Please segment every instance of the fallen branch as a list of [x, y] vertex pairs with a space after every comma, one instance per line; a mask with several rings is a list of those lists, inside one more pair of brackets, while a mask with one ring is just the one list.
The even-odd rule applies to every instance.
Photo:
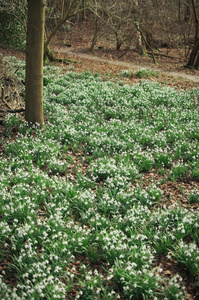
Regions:
[[[176, 57], [170, 56], [165, 54], [159, 53], [155, 53], [156, 56], [162, 56], [168, 58], [175, 59], [179, 59]], [[151, 55], [153, 54], [148, 52], [148, 53], [146, 54]]]
[[0, 110], [0, 113], [18, 113], [25, 112], [25, 109], [23, 108], [19, 108], [21, 109], [14, 109]]
[[7, 102], [5, 99], [5, 91], [3, 86], [2, 88], [2, 94], [1, 98], [2, 102], [4, 102], [9, 109], [13, 109], [12, 108]]
[[2, 100], [6, 105], [9, 109], [13, 109], [12, 108], [7, 102], [5, 99], [2, 99]]

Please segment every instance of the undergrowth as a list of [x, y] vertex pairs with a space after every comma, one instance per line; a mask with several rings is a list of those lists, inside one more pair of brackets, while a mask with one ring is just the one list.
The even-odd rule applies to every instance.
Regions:
[[[7, 117], [3, 148], [0, 163], [0, 208], [1, 212], [0, 229], [0, 272], [0, 288], [2, 299], [184, 299], [191, 285], [193, 295], [197, 295], [197, 288], [199, 284], [199, 230], [198, 189], [183, 195], [187, 202], [186, 208], [180, 201], [171, 201], [165, 198], [164, 184], [168, 181], [172, 183], [198, 182], [199, 153], [198, 148], [199, 127], [198, 110], [199, 90], [195, 89], [189, 92], [179, 91], [147, 81], [131, 86], [105, 82], [98, 75], [92, 76], [88, 71], [82, 74], [67, 72], [56, 67], [45, 66], [44, 71], [44, 110], [48, 121], [43, 129], [36, 126], [30, 128], [16, 116]], [[12, 63], [19, 65], [16, 75], [24, 79], [23, 63], [12, 59]], [[161, 181], [156, 181], [152, 178], [146, 182], [145, 178], [149, 174], [159, 174]], [[13, 128], [17, 129], [17, 137], [11, 138]]]

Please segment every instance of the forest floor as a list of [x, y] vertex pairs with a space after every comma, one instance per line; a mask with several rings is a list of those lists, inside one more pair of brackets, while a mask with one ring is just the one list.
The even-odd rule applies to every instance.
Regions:
[[[63, 33], [55, 38], [50, 45], [57, 57], [63, 58], [71, 60], [71, 63], [68, 65], [60, 63], [58, 65], [74, 72], [84, 72], [88, 69], [92, 74], [99, 73], [104, 80], [111, 80], [131, 84], [138, 83], [144, 79], [158, 82], [163, 86], [170, 86], [179, 89], [184, 89], [199, 88], [199, 71], [184, 68], [185, 61], [179, 51], [180, 50], [170, 49], [168, 57], [162, 56], [157, 56], [158, 65], [154, 65], [151, 57], [144, 57], [140, 56], [134, 51], [128, 52], [119, 60], [117, 51], [113, 47], [108, 48], [107, 41], [103, 38], [100, 39], [95, 50], [91, 53], [88, 46], [92, 38], [91, 33], [86, 26], [86, 22], [81, 29], [77, 25], [71, 32], [67, 33], [67, 40]], [[0, 52], [1, 82], [4, 88], [4, 98], [5, 102], [0, 101], [0, 110], [14, 109], [24, 107], [24, 100], [23, 87], [24, 83], [19, 82], [15, 76], [11, 75], [2, 63], [3, 56], [14, 56], [21, 60], [25, 60], [25, 51], [0, 47]], [[154, 71], [155, 76], [148, 74], [147, 78], [140, 78], [136, 76], [136, 72], [142, 68]], [[186, 188], [187, 191], [198, 185], [190, 181]], [[2, 125], [6, 113], [0, 111], [0, 120]], [[130, 75], [126, 76], [122, 75], [122, 70], [128, 70]], [[0, 137], [5, 129], [0, 125]], [[164, 53], [169, 49], [163, 49]]]
[[[114, 45], [101, 37], [92, 54], [89, 50], [90, 43], [92, 39], [91, 31], [86, 31], [86, 22], [81, 29], [77, 26], [67, 33], [67, 37], [63, 33], [58, 36], [52, 41], [51, 46], [57, 57], [69, 59], [72, 62], [68, 65], [60, 63], [59, 65], [71, 71], [78, 72], [82, 72], [89, 70], [92, 74], [99, 73], [104, 80], [111, 80], [130, 84], [139, 83], [141, 80], [146, 79], [159, 82], [162, 86], [170, 86], [179, 89], [184, 89], [199, 88], [199, 71], [184, 68], [186, 62], [182, 54], [183, 50], [169, 49], [161, 49], [161, 55], [157, 56], [157, 65], [154, 64], [150, 56], [143, 57], [138, 55], [135, 51], [129, 51], [119, 59], [123, 52], [118, 53], [114, 48]], [[6, 104], [0, 100], [0, 109], [17, 108], [22, 106], [24, 102], [24, 96], [21, 86], [25, 83], [22, 83], [12, 76], [0, 64], [1, 70], [0, 78], [4, 88]], [[165, 191], [165, 196], [172, 205], [175, 202], [181, 203], [181, 207], [188, 208], [188, 204], [187, 195], [194, 189], [199, 189], [197, 181], [185, 181], [183, 182], [167, 180], [167, 182], [163, 183], [161, 188]], [[0, 53], [3, 56], [14, 56], [24, 61], [26, 52], [13, 49], [4, 48], [0, 47]], [[161, 179], [158, 173], [153, 170], [143, 175], [142, 182], [144, 188], [148, 183], [152, 180], [156, 182]], [[186, 299], [196, 299], [196, 292], [191, 284], [188, 281]], [[142, 68], [153, 71], [152, 75], [149, 72], [147, 78], [139, 77], [135, 74]], [[0, 126], [0, 138], [7, 139], [4, 126]], [[17, 131], [12, 130], [11, 137], [14, 141], [17, 137]], [[129, 70], [129, 76], [122, 75], [123, 70]], [[193, 208], [198, 209], [199, 203], [195, 203]], [[5, 117], [4, 112], [1, 117]]]
[[[157, 65], [154, 64], [152, 59], [149, 55], [144, 57], [139, 55], [134, 51], [129, 51], [120, 58], [117, 57], [122, 54], [114, 49], [104, 37], [100, 38], [93, 52], [89, 52], [89, 46], [92, 39], [92, 33], [90, 28], [85, 21], [80, 31], [78, 23], [71, 31], [67, 33], [67, 37], [63, 32], [55, 37], [49, 47], [54, 51], [56, 57], [72, 60], [69, 65], [62, 63], [55, 63], [60, 66], [75, 72], [84, 72], [87, 70], [93, 74], [97, 73], [101, 75], [104, 80], [109, 80], [121, 82], [129, 84], [139, 83], [141, 80], [145, 79], [158, 82], [162, 86], [169, 86], [178, 89], [188, 90], [194, 88], [199, 88], [199, 71], [185, 68], [185, 61], [181, 51], [174, 49], [161, 49], [161, 56], [157, 56]], [[0, 100], [0, 109], [4, 110], [24, 107], [24, 96], [22, 91], [24, 83], [19, 82], [15, 77], [10, 75], [1, 64], [0, 58], [1, 76], [1, 80], [3, 83], [6, 103]], [[0, 47], [0, 52], [1, 58], [5, 56], [14, 56], [21, 60], [25, 60], [25, 51]], [[136, 72], [143, 68], [153, 71], [151, 76], [149, 72], [147, 78], [136, 76]], [[198, 185], [190, 181], [186, 188], [187, 191]], [[123, 70], [129, 70], [129, 76], [122, 75]], [[2, 121], [6, 114], [1, 112], [0, 119]], [[3, 126], [0, 126], [0, 135], [4, 131]], [[178, 191], [176, 196], [179, 196]]]

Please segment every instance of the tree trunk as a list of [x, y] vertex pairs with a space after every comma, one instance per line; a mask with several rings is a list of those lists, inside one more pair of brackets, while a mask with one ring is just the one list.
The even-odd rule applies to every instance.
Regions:
[[122, 44], [122, 41], [121, 41], [117, 31], [115, 31], [116, 43], [116, 47], [117, 53], [120, 49]]
[[191, 0], [193, 11], [195, 26], [195, 32], [194, 45], [192, 50], [190, 54], [189, 60], [186, 66], [187, 67], [192, 67], [196, 69], [198, 69], [199, 59], [199, 18], [197, 14], [197, 12], [195, 0]]
[[189, 60], [187, 64], [187, 67], [195, 67], [196, 69], [196, 65], [195, 65], [199, 56], [199, 40], [197, 41], [195, 41], [193, 48], [190, 55]]
[[191, 17], [191, 1], [189, 0], [185, 2], [185, 7], [184, 20], [185, 22], [189, 22]]
[[86, 13], [86, 1], [84, 0], [82, 0], [82, 7], [83, 13], [82, 11], [83, 19], [85, 22], [87, 18]]
[[[140, 31], [140, 27], [139, 20], [135, 20], [137, 19], [135, 13], [134, 16], [134, 20], [135, 18], [134, 24], [136, 28], [136, 30], [137, 30], [135, 34], [136, 40], [136, 48], [139, 54], [145, 56], [147, 56], [146, 47], [147, 46], [143, 43], [142, 39], [143, 35], [141, 29]], [[136, 10], [139, 10], [138, 4], [138, 0], [134, 0], [134, 4], [136, 8]]]
[[94, 32], [92, 42], [90, 47], [90, 51], [94, 51], [93, 50], [97, 42], [99, 29], [98, 18], [97, 16], [94, 16], [93, 24]]
[[38, 124], [42, 127], [44, 125], [43, 112], [43, 53], [44, 33], [45, 11], [45, 0], [28, 0], [28, 23], [27, 28], [26, 51], [26, 84], [25, 82], [26, 89], [25, 112], [25, 117], [26, 121], [30, 124]]
[[136, 35], [137, 43], [136, 47], [138, 52], [140, 55], [147, 56], [146, 48], [146, 44], [144, 43], [143, 42], [143, 34], [139, 27], [139, 23], [138, 22], [134, 22], [135, 26], [137, 30]]

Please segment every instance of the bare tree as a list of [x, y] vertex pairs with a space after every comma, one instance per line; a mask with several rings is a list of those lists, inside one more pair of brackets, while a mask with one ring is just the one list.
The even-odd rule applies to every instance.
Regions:
[[122, 45], [126, 45], [130, 46], [132, 40], [136, 30], [132, 25], [132, 9], [133, 1], [108, 0], [110, 1], [98, 0], [89, 0], [88, 3], [89, 10], [95, 15], [94, 19], [95, 27], [94, 36], [91, 48], [93, 48], [94, 42], [96, 39], [97, 33], [99, 29], [98, 23], [101, 21], [108, 30], [113, 33], [115, 38], [116, 46], [117, 51], [119, 51]]
[[[118, 52], [119, 58], [128, 51], [134, 50], [143, 55], [148, 55], [152, 56], [154, 62], [156, 61], [155, 56], [162, 55], [161, 48], [166, 46], [168, 55], [170, 50], [174, 48], [178, 50], [178, 52], [185, 59], [190, 58], [187, 65], [198, 69], [198, 39], [199, 31], [198, 26], [199, 4], [199, 0], [108, 0], [46, 0], [47, 4], [46, 9], [46, 20], [44, 50], [44, 56], [46, 60], [57, 60], [50, 49], [50, 43], [60, 29], [64, 30], [63, 24], [70, 20], [78, 20], [81, 22], [84, 18], [92, 16], [93, 22], [93, 37], [91, 43], [91, 51], [94, 47], [101, 34], [105, 34], [109, 39], [111, 45], [114, 44]], [[15, 16], [26, 29], [27, 9], [27, 0], [0, 0], [0, 9], [5, 9]], [[83, 13], [87, 10], [87, 16]]]
[[52, 18], [56, 19], [56, 22], [52, 30], [47, 34], [45, 34], [44, 52], [44, 56], [46, 60], [56, 60], [56, 59], [53, 54], [50, 50], [49, 45], [52, 39], [66, 21], [70, 19], [81, 12], [82, 10], [82, 0], [78, 1], [74, 0], [64, 0], [66, 1], [60, 0], [55, 1], [49, 0], [48, 0], [47, 4], [48, 8], [52, 8], [48, 11], [50, 11], [49, 16], [45, 17], [48, 19], [48, 18]]

